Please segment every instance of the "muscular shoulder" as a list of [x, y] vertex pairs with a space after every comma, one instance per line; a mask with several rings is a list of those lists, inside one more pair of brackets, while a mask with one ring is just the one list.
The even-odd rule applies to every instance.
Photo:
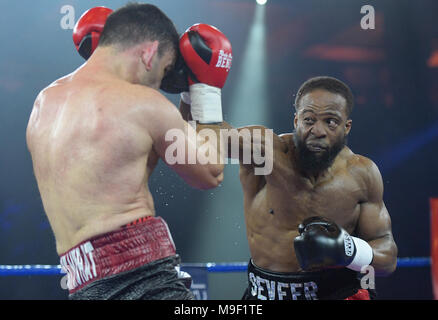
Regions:
[[122, 93], [125, 97], [129, 99], [133, 107], [137, 107], [142, 110], [147, 111], [154, 112], [158, 112], [164, 109], [169, 109], [173, 104], [162, 94], [157, 90], [147, 87], [140, 85], [127, 84], [123, 89]]
[[125, 103], [125, 107], [127, 107], [134, 121], [141, 125], [145, 125], [149, 127], [161, 122], [165, 119], [171, 120], [173, 118], [180, 117], [178, 110], [166, 97], [157, 90], [139, 85], [128, 84], [118, 90], [122, 96]]
[[292, 142], [293, 137], [293, 133], [283, 133], [278, 135], [285, 143], [289, 143]]
[[289, 151], [289, 149], [294, 147], [293, 138], [293, 133], [283, 133], [278, 135], [278, 136], [281, 140], [282, 144], [282, 148], [285, 152]]
[[366, 157], [361, 155], [355, 154], [348, 148], [346, 157], [347, 163], [347, 167], [351, 174], [365, 187], [368, 201], [376, 201], [382, 197], [383, 193], [383, 184], [382, 177], [380, 171], [375, 163], [370, 159]]
[[40, 110], [42, 109], [46, 110], [47, 109], [54, 110], [52, 109], [57, 108], [65, 102], [66, 98], [66, 94], [59, 88], [63, 88], [63, 85], [70, 81], [71, 75], [67, 75], [63, 77], [54, 81], [39, 92], [35, 99], [29, 121], [27, 130], [29, 135], [30, 128], [32, 128], [32, 124], [38, 120], [40, 115]]
[[52, 100], [61, 99], [65, 100], [65, 93], [66, 91], [64, 87], [71, 82], [71, 74], [62, 77], [54, 81], [40, 91], [36, 98], [34, 105], [35, 107], [39, 107], [44, 100], [44, 102], [48, 101], [49, 106]]

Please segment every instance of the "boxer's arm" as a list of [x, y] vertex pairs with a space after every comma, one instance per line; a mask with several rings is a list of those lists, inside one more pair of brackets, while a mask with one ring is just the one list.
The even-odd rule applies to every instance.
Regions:
[[[220, 137], [220, 130], [228, 130], [233, 128], [227, 123], [228, 122], [223, 121], [219, 123], [207, 124], [202, 124], [198, 122], [196, 122], [196, 131], [198, 132], [206, 128], [214, 130], [216, 133], [218, 141], [219, 141]], [[180, 108], [179, 108], [181, 115], [184, 120], [188, 122], [190, 121], [194, 121], [191, 115], [190, 110], [190, 105], [180, 100]]]
[[[272, 141], [266, 141], [266, 134], [269, 129], [263, 126], [248, 126], [237, 128], [233, 127], [225, 121], [221, 122], [223, 123], [212, 125], [197, 124], [197, 128], [211, 128], [218, 132], [217, 130], [223, 130], [222, 138], [223, 138], [222, 142], [226, 148], [226, 157], [232, 159], [239, 159], [241, 165], [249, 169], [253, 169], [254, 166], [261, 166], [264, 164], [254, 160], [254, 151], [260, 155], [266, 155], [266, 148], [271, 148], [274, 154], [277, 153], [284, 154], [287, 150], [287, 145], [281, 138], [271, 131], [272, 133]], [[181, 100], [179, 109], [182, 116], [185, 121], [192, 121], [190, 110], [190, 105], [185, 103]], [[260, 143], [253, 144], [255, 134], [261, 136]], [[219, 137], [219, 132], [217, 136]]]
[[[204, 140], [182, 117], [177, 108], [161, 94], [155, 93], [159, 95], [154, 101], [154, 106], [147, 109], [147, 116], [148, 130], [153, 140], [154, 148], [160, 157], [188, 183], [195, 188], [206, 189], [216, 187], [222, 182], [223, 176], [223, 166], [220, 162], [214, 163], [201, 164], [197, 155], [199, 144], [205, 145], [209, 143]], [[212, 146], [209, 150], [216, 150], [216, 145]], [[211, 156], [218, 158], [217, 154]]]
[[194, 120], [191, 115], [190, 108], [190, 104], [185, 103], [181, 98], [180, 102], [180, 106], [179, 110], [183, 119], [196, 128], [196, 131], [201, 138], [205, 138], [206, 137], [205, 133], [210, 133], [202, 129], [207, 129], [212, 130], [215, 134], [216, 140], [216, 146], [217, 162], [225, 163], [224, 155], [223, 152], [225, 152], [223, 143], [225, 143], [221, 137], [221, 130], [227, 130], [231, 128], [229, 124], [224, 121], [217, 123], [202, 124]]
[[263, 166], [266, 160], [265, 157], [272, 156], [278, 153], [283, 154], [287, 151], [287, 147], [283, 140], [270, 129], [260, 125], [256, 125], [234, 128], [231, 125], [224, 121], [221, 126], [222, 129], [227, 130], [222, 133], [222, 138], [227, 149], [226, 156], [231, 159], [238, 159], [241, 165], [251, 168], [259, 166]]
[[190, 105], [186, 103], [184, 103], [181, 99], [180, 102], [179, 110], [183, 119], [188, 122], [193, 120], [190, 111]]
[[397, 247], [393, 238], [390, 215], [389, 214], [383, 200], [383, 183], [381, 175], [376, 165], [370, 160], [366, 160], [366, 173], [365, 180], [368, 187], [368, 199], [364, 202], [360, 204], [360, 214], [356, 230], [356, 235], [367, 242], [373, 248], [373, 259], [371, 264], [374, 268], [377, 275], [388, 275], [395, 270], [397, 261]]
[[[284, 177], [285, 168], [290, 168], [290, 160], [287, 154], [289, 148], [288, 144], [291, 134], [277, 135], [271, 130], [263, 126], [249, 126], [234, 128], [224, 120], [219, 126], [215, 126], [216, 130], [219, 129], [223, 132], [220, 138], [226, 150], [225, 157], [232, 159], [238, 159], [241, 166], [241, 173], [245, 176], [251, 175], [255, 181], [250, 185], [255, 186], [263, 186], [262, 180], [265, 178], [269, 180], [274, 180], [273, 177]], [[180, 106], [180, 112], [184, 120], [188, 121], [192, 120], [190, 109], [190, 105], [185, 103], [181, 99]], [[255, 167], [266, 168], [266, 174], [254, 175], [255, 171]], [[253, 138], [257, 135], [261, 138], [258, 140]], [[260, 143], [254, 143], [255, 140]], [[206, 125], [201, 125], [201, 128]], [[253, 156], [256, 152], [256, 157]]]
[[[268, 132], [264, 126], [248, 126], [237, 128], [234, 134], [240, 137], [238, 155], [240, 166], [240, 172], [241, 180], [246, 182], [247, 188], [252, 188], [252, 193], [255, 194], [267, 183], [271, 185], [284, 187], [285, 183], [284, 180], [290, 178], [290, 157], [288, 139], [288, 134], [278, 135], [271, 130]], [[252, 144], [255, 130], [259, 131], [262, 137], [260, 146]], [[258, 155], [262, 154], [264, 156], [256, 162], [254, 156], [249, 163], [247, 155], [256, 150]], [[251, 143], [244, 142], [249, 131], [251, 138]], [[237, 158], [232, 153], [229, 147], [228, 154], [230, 158]], [[232, 145], [233, 137], [231, 137], [228, 146]], [[267, 135], [270, 138], [266, 139]], [[234, 136], [234, 141], [237, 139]]]

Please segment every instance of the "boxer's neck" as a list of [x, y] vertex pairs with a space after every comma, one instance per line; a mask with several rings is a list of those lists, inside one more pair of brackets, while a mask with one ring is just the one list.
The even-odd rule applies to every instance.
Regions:
[[148, 71], [144, 66], [137, 51], [138, 49], [134, 47], [123, 51], [110, 46], [105, 47], [98, 47], [94, 52], [87, 62], [87, 67], [98, 73], [101, 72], [109, 73], [119, 79], [135, 84], [139, 84], [155, 88], [159, 86], [159, 84], [153, 83]]

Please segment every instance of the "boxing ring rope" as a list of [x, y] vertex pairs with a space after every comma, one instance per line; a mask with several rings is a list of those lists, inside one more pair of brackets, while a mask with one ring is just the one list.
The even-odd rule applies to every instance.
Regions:
[[[0, 276], [18, 276], [41, 275], [60, 275], [65, 274], [60, 265], [0, 265]], [[189, 267], [205, 267], [208, 272], [216, 273], [231, 272], [243, 272], [247, 270], [248, 262], [232, 262], [230, 263], [182, 263], [180, 268]], [[397, 268], [431, 267], [431, 257], [405, 257], [397, 259]]]

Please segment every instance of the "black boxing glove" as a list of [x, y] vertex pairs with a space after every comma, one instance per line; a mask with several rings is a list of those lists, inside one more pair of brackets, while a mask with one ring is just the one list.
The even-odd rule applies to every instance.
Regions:
[[334, 267], [346, 267], [355, 271], [361, 271], [362, 267], [371, 264], [373, 257], [373, 251], [370, 245], [362, 239], [350, 236], [345, 230], [332, 221], [323, 217], [311, 217], [304, 220], [299, 226], [299, 233], [301, 234], [294, 239], [294, 244], [296, 256], [300, 265], [303, 270], [311, 270]]
[[186, 65], [182, 56], [178, 50], [176, 61], [173, 68], [163, 77], [160, 87], [160, 89], [168, 93], [175, 94], [185, 92], [189, 90], [188, 77], [188, 73], [189, 71]]

